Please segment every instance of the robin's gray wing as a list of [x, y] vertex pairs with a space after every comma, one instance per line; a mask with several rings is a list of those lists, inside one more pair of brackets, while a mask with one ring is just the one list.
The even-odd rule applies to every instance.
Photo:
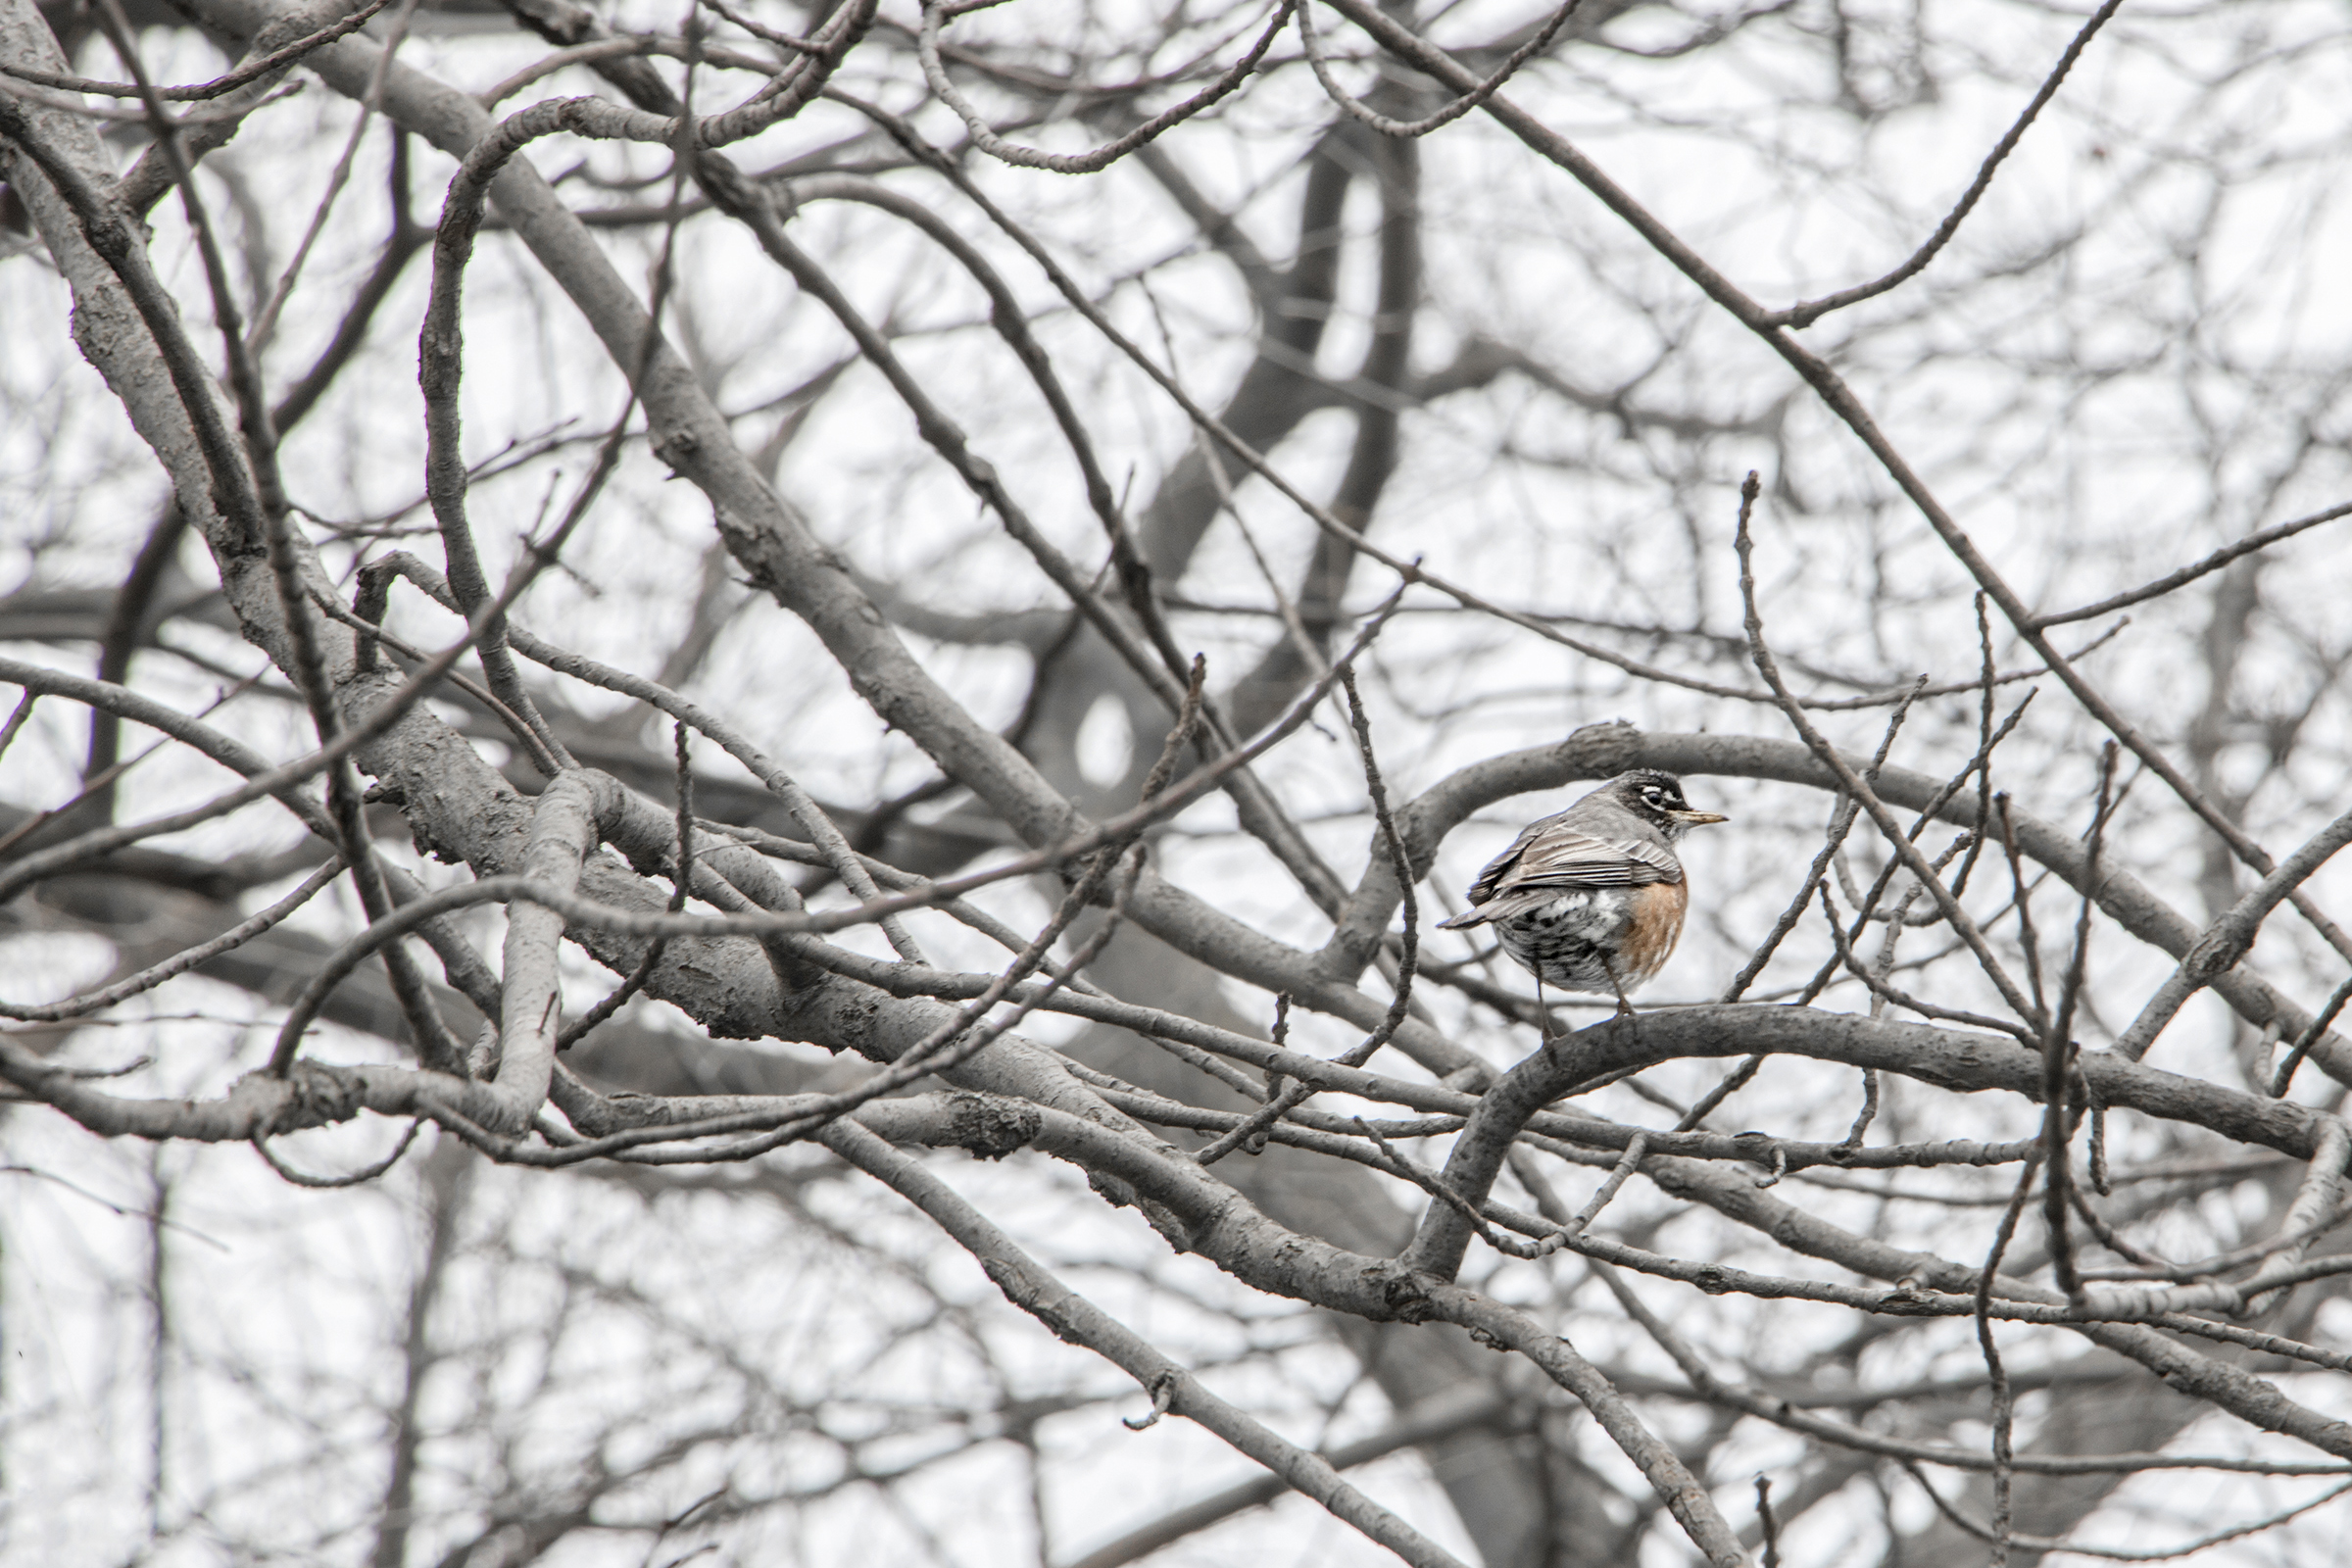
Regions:
[[1441, 924], [1455, 929], [1503, 918], [1543, 906], [1563, 891], [1579, 889], [1629, 888], [1653, 883], [1677, 883], [1684, 877], [1678, 858], [1665, 844], [1640, 839], [1598, 837], [1549, 821], [1534, 824], [1482, 873], [1470, 891], [1471, 909]]

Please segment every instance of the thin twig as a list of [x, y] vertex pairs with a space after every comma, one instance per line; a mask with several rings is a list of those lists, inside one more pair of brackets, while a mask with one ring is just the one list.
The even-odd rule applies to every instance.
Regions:
[[284, 920], [331, 883], [345, 866], [339, 854], [306, 877], [290, 894], [219, 935], [112, 984], [56, 1003], [36, 1005], [0, 1002], [0, 1015], [29, 1021], [53, 1021], [84, 1015], [136, 996], [238, 947]]
[[321, 1177], [305, 1173], [286, 1164], [270, 1150], [267, 1133], [251, 1140], [252, 1147], [275, 1174], [292, 1185], [309, 1189], [329, 1190], [349, 1188], [372, 1182], [390, 1171], [410, 1150], [425, 1123], [424, 1117], [412, 1118], [408, 1128], [394, 1149], [379, 1160], [349, 1174], [335, 1177]]
[[2025, 873], [2011, 819], [2009, 794], [2002, 792], [1995, 796], [1994, 805], [2000, 827], [2003, 848], [2013, 878], [2013, 905], [2020, 930], [2020, 941], [2034, 1003], [2033, 1018], [2047, 1018], [2046, 1005], [2037, 935], [2032, 916], [2030, 885]]
[[1236, 64], [1199, 92], [1121, 136], [1082, 154], [1050, 154], [1004, 140], [949, 79], [940, 51], [940, 31], [950, 10], [938, 0], [924, 0], [917, 42], [918, 57], [925, 78], [934, 93], [962, 119], [977, 148], [1010, 165], [1068, 174], [1093, 173], [1152, 141], [1166, 130], [1207, 109], [1237, 89], [1257, 67], [1285, 25], [1298, 0], [1280, 0], [1267, 27]]
[[2321, 524], [2352, 514], [2352, 501], [2247, 535], [2214, 552], [2202, 560], [2136, 588], [2086, 607], [2032, 617], [2035, 630], [2097, 617], [2149, 599], [2161, 597], [2230, 563]]
[[1991, 1399], [1991, 1474], [1993, 1496], [1991, 1568], [2008, 1568], [2012, 1505], [2014, 1403], [2010, 1384], [1991, 1327], [1990, 1300], [2000, 1263], [2010, 1243], [2043, 1156], [2037, 1145], [2024, 1164], [1976, 1284], [1974, 1316], [1977, 1338], [1986, 1366]]
[[360, 29], [392, 0], [369, 0], [359, 11], [211, 81], [189, 86], [147, 86], [141, 82], [111, 82], [10, 64], [0, 65], [0, 73], [36, 84], [71, 92], [122, 98], [141, 97], [150, 92], [158, 99], [176, 102], [197, 101], [222, 96], [296, 61], [315, 50]]
[[[2087, 840], [2082, 898], [2071, 955], [2063, 977], [2056, 1018], [2043, 1046], [2044, 1219], [2055, 1283], [2070, 1298], [2081, 1299], [2082, 1289], [2066, 1221], [2073, 1185], [2069, 1141], [2073, 1121], [2069, 1114], [2069, 1082], [2074, 1072], [2075, 1048], [2070, 1031], [2085, 974], [2087, 947], [2100, 873], [2099, 862], [2120, 749], [2111, 739], [2101, 749], [2099, 785]], [[2005, 841], [2013, 842], [2005, 796], [2002, 814]]]
[[2348, 975], [2330, 996], [2323, 1007], [2297, 1039], [2275, 1072], [2270, 1091], [2274, 1098], [2283, 1098], [2299, 1066], [2352, 998], [2352, 975]]
[[1408, 122], [1378, 113], [1348, 94], [1331, 74], [1328, 61], [1317, 40], [1311, 14], [1313, 0], [1298, 0], [1297, 18], [1302, 49], [1317, 80], [1333, 103], [1351, 118], [1388, 136], [1403, 139], [1421, 137], [1478, 109], [1500, 88], [1531, 59], [1548, 47], [1577, 10], [1581, 0], [1566, 0], [1546, 24], [1512, 52], [1493, 74], [1429, 116]]
[[1908, 260], [1878, 279], [1764, 317], [1766, 326], [1806, 327], [1827, 314], [1888, 292], [1921, 271], [1948, 242], [1987, 189], [1996, 171], [2054, 94], [2094, 35], [2120, 7], [2123, 0], [2106, 0], [2072, 40], [2022, 114], [1986, 157], [1974, 180], [1928, 240]]

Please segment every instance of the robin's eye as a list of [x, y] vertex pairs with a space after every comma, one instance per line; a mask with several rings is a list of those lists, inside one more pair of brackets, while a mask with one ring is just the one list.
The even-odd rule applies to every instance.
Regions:
[[1643, 799], [1653, 805], [1660, 804], [1664, 798], [1661, 790], [1654, 786], [1643, 789]]

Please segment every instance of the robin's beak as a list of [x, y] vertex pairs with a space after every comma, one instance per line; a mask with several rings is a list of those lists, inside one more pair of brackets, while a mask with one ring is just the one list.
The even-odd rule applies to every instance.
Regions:
[[1721, 813], [1685, 808], [1670, 810], [1667, 814], [1685, 826], [1706, 825], [1727, 822], [1729, 818]]

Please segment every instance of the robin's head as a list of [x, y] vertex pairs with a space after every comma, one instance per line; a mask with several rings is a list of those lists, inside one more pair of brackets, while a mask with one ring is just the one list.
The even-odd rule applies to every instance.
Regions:
[[1595, 793], [1607, 797], [1662, 832], [1672, 842], [1690, 828], [1729, 820], [1722, 813], [1692, 809], [1687, 803], [1679, 779], [1663, 771], [1652, 769], [1638, 769], [1613, 777]]

